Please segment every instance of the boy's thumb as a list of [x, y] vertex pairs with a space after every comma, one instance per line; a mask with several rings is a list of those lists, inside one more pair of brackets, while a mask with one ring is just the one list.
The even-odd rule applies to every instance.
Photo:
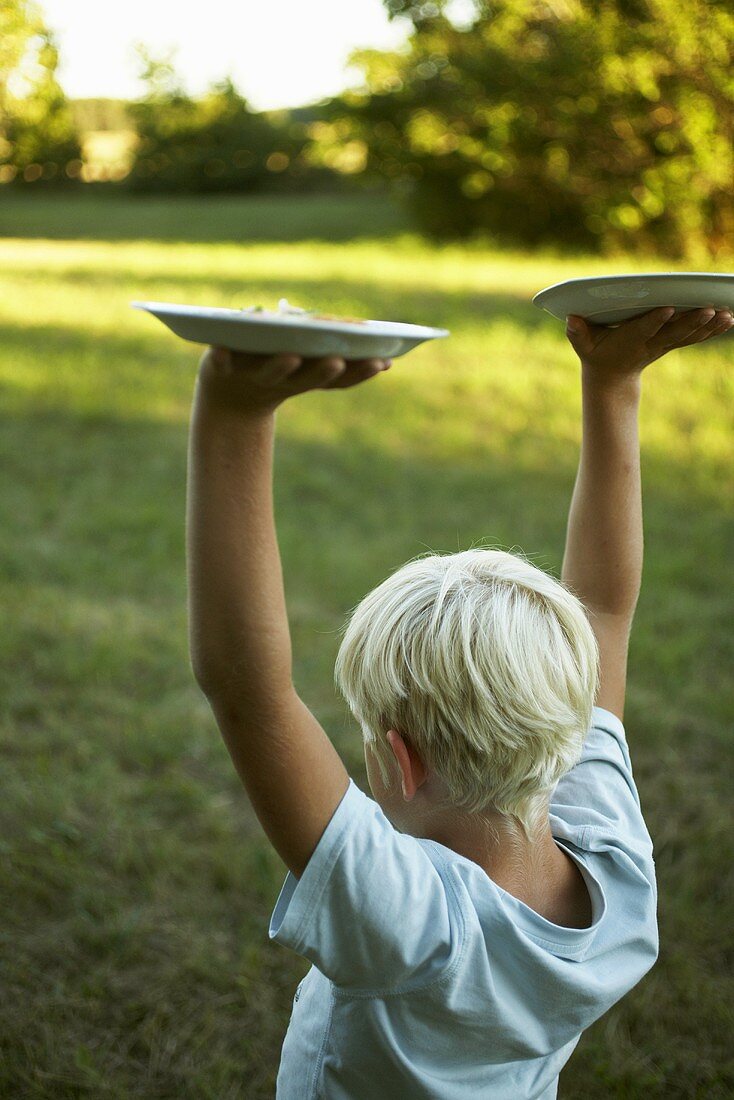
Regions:
[[566, 334], [572, 346], [580, 355], [587, 352], [591, 343], [591, 339], [589, 329], [584, 319], [576, 315], [570, 315], [567, 317]]

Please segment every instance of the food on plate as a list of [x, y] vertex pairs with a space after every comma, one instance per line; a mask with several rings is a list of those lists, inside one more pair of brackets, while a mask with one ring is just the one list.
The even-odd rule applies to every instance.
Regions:
[[281, 317], [285, 315], [299, 315], [305, 320], [328, 320], [342, 323], [357, 324], [369, 324], [367, 320], [349, 317], [343, 317], [327, 314], [322, 314], [315, 311], [310, 311], [289, 305], [287, 299], [279, 299], [278, 311], [269, 311], [260, 306], [248, 307], [241, 310], [242, 312], [255, 313], [277, 317]]

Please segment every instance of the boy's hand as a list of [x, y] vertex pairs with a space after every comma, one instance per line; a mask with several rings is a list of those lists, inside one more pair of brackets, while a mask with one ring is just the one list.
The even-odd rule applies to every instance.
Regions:
[[675, 315], [672, 306], [653, 310], [614, 327], [593, 324], [576, 315], [568, 315], [566, 334], [583, 365], [591, 368], [595, 376], [614, 376], [636, 374], [670, 350], [703, 341], [728, 330], [734, 324], [730, 310], [696, 309]]
[[199, 366], [199, 383], [205, 388], [207, 395], [227, 407], [260, 414], [270, 414], [286, 399], [309, 390], [347, 388], [368, 380], [390, 367], [392, 360], [373, 359], [349, 360], [338, 357], [306, 358], [295, 355], [260, 355], [241, 352], [211, 345], [203, 354]]

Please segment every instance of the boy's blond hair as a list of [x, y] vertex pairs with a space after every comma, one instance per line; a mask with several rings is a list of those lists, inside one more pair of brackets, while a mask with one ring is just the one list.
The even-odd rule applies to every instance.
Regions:
[[391, 789], [389, 762], [396, 767], [386, 735], [394, 727], [446, 785], [448, 804], [458, 811], [489, 817], [501, 813], [530, 839], [545, 825], [550, 794], [558, 781], [578, 761], [590, 723], [598, 672], [598, 647], [581, 601], [558, 581], [523, 558], [504, 551], [482, 548], [449, 555], [424, 555], [407, 563], [371, 592], [353, 609], [336, 659], [335, 680], [375, 754], [384, 785]]

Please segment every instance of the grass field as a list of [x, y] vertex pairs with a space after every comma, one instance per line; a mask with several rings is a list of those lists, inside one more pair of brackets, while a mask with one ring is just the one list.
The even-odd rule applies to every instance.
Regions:
[[[0, 962], [0, 1097], [256, 1100], [271, 1097], [292, 996], [309, 964], [267, 940], [267, 924], [285, 873], [252, 813], [188, 666], [183, 512], [188, 417], [199, 347], [180, 341], [151, 316], [128, 307], [131, 299], [274, 307], [282, 295], [298, 306], [447, 327], [452, 335], [397, 360], [390, 373], [354, 390], [312, 393], [279, 410], [275, 493], [298, 688], [333, 739], [356, 782], [368, 792], [357, 728], [331, 686], [339, 629], [349, 608], [400, 563], [428, 549], [450, 553], [482, 540], [527, 551], [539, 565], [558, 573], [580, 438], [577, 363], [559, 323], [529, 304], [533, 292], [560, 279], [606, 271], [665, 269], [656, 258], [611, 260], [427, 245], [385, 199], [58, 200], [0, 197], [0, 578], [4, 625], [0, 635], [0, 693], [4, 786], [0, 809], [0, 891], [4, 897]], [[633, 637], [626, 723], [641, 800], [655, 844], [660, 896], [661, 955], [657, 966], [629, 996], [586, 1033], [561, 1078], [561, 1100], [732, 1097], [732, 791], [734, 479], [733, 475], [734, 339], [671, 353], [647, 371], [641, 416], [647, 557]]]

